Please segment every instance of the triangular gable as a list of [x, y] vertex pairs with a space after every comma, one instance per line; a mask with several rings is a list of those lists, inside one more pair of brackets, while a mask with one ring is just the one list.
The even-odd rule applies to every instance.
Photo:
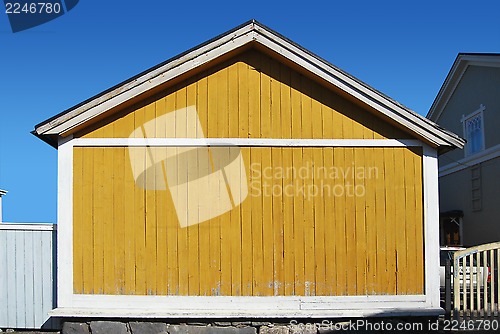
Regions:
[[35, 126], [34, 134], [56, 147], [58, 138], [66, 136], [90, 122], [103, 117], [121, 106], [129, 104], [156, 91], [166, 83], [185, 78], [186, 73], [191, 73], [209, 63], [229, 57], [233, 53], [246, 47], [256, 47], [276, 54], [291, 64], [298, 67], [319, 79], [328, 83], [335, 89], [349, 96], [383, 118], [399, 126], [406, 131], [436, 147], [448, 148], [463, 147], [464, 141], [456, 135], [441, 128], [434, 123], [410, 110], [317, 56], [256, 21], [252, 20], [226, 33], [144, 72]]
[[468, 67], [473, 66], [500, 67], [500, 54], [474, 53], [460, 53], [457, 57], [432, 105], [426, 117], [436, 123], [449, 101], [453, 95]]

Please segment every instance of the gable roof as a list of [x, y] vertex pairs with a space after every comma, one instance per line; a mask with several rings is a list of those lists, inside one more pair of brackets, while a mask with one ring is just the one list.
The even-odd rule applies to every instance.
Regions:
[[432, 145], [444, 149], [463, 147], [464, 141], [459, 136], [443, 129], [433, 122], [421, 116], [323, 59], [253, 19], [221, 35], [139, 74], [37, 125], [32, 133], [53, 146], [57, 147], [58, 138], [66, 136], [79, 127], [119, 106], [131, 101], [139, 96], [206, 64], [214, 60], [246, 46], [253, 46], [263, 48], [271, 51], [313, 75], [327, 82], [372, 109], [382, 117], [402, 126], [407, 131], [422, 139]]
[[469, 66], [477, 66], [500, 67], [500, 54], [496, 53], [459, 53], [454, 62], [429, 111], [426, 117], [427, 118], [435, 122], [438, 120], [466, 71]]

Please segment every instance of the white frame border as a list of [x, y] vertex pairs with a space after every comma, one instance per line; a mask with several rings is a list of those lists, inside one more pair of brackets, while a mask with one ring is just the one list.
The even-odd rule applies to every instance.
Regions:
[[[174, 138], [138, 139], [120, 138], [74, 139], [70, 137], [59, 140], [58, 172], [58, 308], [52, 311], [52, 316], [111, 317], [134, 317], [157, 318], [179, 317], [188, 318], [210, 317], [214, 318], [237, 317], [267, 318], [274, 317], [325, 317], [411, 315], [417, 314], [436, 315], [442, 312], [439, 303], [439, 240], [438, 173], [437, 150], [418, 140], [366, 139], [297, 139], [290, 140], [276, 139], [206, 138]], [[132, 146], [223, 146], [232, 145], [239, 146], [288, 147], [423, 147], [422, 167], [423, 173], [423, 187], [425, 274], [425, 295], [378, 296], [316, 296], [240, 297], [221, 296], [213, 297], [191, 296], [131, 296], [109, 295], [85, 295], [73, 293], [73, 147], [120, 146]]]

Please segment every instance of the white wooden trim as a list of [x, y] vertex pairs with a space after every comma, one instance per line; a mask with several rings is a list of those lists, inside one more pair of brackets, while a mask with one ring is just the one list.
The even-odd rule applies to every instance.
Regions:
[[[89, 316], [98, 317], [109, 316], [166, 318], [171, 317], [256, 317], [311, 317], [395, 315], [409, 315], [419, 312], [435, 315], [439, 314], [439, 254], [438, 225], [439, 217], [437, 185], [437, 150], [419, 141], [393, 140], [292, 140], [289, 144], [300, 146], [308, 143], [318, 145], [331, 146], [335, 144], [342, 146], [382, 146], [386, 147], [423, 146], [423, 180], [425, 275], [425, 295], [375, 296], [260, 297], [237, 297], [149, 296], [90, 295], [73, 294], [73, 241], [72, 210], [73, 150], [74, 146], [102, 146], [131, 144], [128, 138], [114, 140], [104, 139], [71, 139], [59, 142], [59, 165], [58, 245], [58, 308], [51, 314], [59, 316]], [[160, 138], [152, 141], [143, 139], [131, 142], [135, 145], [157, 145], [162, 146], [175, 139], [175, 146], [184, 139], [188, 145], [213, 143], [217, 145], [228, 145], [228, 139], [202, 139], [204, 143], [199, 142], [199, 138], [186, 139], [176, 138], [170, 139]], [[283, 140], [254, 139], [243, 139], [248, 147], [252, 144], [284, 146]]]
[[[75, 295], [72, 312], [65, 308], [61, 308], [52, 313], [52, 315], [63, 316], [73, 316], [80, 315], [84, 316], [90, 312], [89, 306], [98, 305], [101, 311], [93, 316], [103, 317], [103, 314], [122, 316], [124, 312], [130, 316], [151, 317], [200, 317], [200, 313], [205, 317], [239, 317], [243, 316], [254, 317], [267, 317], [278, 316], [282, 317], [313, 316], [345, 316], [346, 312], [353, 312], [352, 314], [373, 314], [390, 312], [413, 311], [417, 309], [429, 309], [424, 295], [404, 296], [381, 296], [303, 297], [294, 296], [280, 297], [212, 297], [198, 296], [194, 297], [182, 296], [118, 296], [96, 295]], [[433, 314], [437, 314], [435, 309]]]
[[439, 263], [439, 207], [438, 184], [438, 167], [437, 150], [425, 144], [423, 152], [423, 187], [424, 221], [425, 266], [425, 290], [428, 304], [432, 307], [440, 308]]
[[68, 138], [61, 139], [58, 146], [58, 232], [57, 241], [58, 245], [57, 250], [58, 296], [57, 305], [60, 307], [67, 307], [72, 305], [73, 285], [73, 144], [71, 136]]
[[55, 224], [36, 224], [14, 223], [8, 223], [4, 222], [0, 224], [0, 230], [12, 230], [33, 231], [52, 231], [57, 229], [57, 225]]
[[451, 163], [439, 168], [439, 177], [441, 177], [463, 170], [473, 166], [480, 163], [500, 157], [500, 144], [499, 144], [477, 153], [459, 160], [457, 162]]
[[137, 146], [142, 147], [146, 146], [155, 147], [165, 147], [170, 146], [174, 147], [191, 146], [195, 147], [216, 146], [233, 146], [244, 147], [248, 146], [267, 147], [398, 147], [421, 146], [423, 145], [421, 141], [408, 139], [270, 139], [266, 138], [262, 139], [246, 138], [79, 138], [73, 140], [73, 146], [80, 146], [96, 147], [116, 146], [120, 147], [127, 146]]
[[[122, 308], [57, 308], [48, 314], [55, 317], [98, 318], [135, 318], [158, 319], [174, 318], [186, 319], [193, 318], [197, 319], [204, 318], [262, 318], [262, 314], [256, 315], [255, 311], [245, 309], [239, 310], [234, 310], [228, 309], [215, 312], [204, 309], [199, 309], [186, 311], [180, 310], [167, 310], [147, 308], [124, 309]], [[272, 310], [265, 310], [266, 318], [281, 318], [285, 319], [302, 318], [314, 318], [318, 319], [337, 318], [387, 317], [396, 316], [434, 316], [445, 313], [442, 308], [429, 308], [422, 304], [400, 304], [397, 309], [392, 308], [352, 309], [306, 310], [298, 310], [298, 311], [282, 309]]]

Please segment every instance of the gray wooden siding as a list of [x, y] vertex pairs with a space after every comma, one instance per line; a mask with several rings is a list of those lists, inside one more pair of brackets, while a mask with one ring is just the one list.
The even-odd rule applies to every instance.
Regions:
[[51, 328], [53, 324], [49, 319], [48, 312], [55, 308], [55, 248], [56, 232], [55, 225], [43, 224], [0, 224], [0, 328], [11, 328], [30, 329]]

